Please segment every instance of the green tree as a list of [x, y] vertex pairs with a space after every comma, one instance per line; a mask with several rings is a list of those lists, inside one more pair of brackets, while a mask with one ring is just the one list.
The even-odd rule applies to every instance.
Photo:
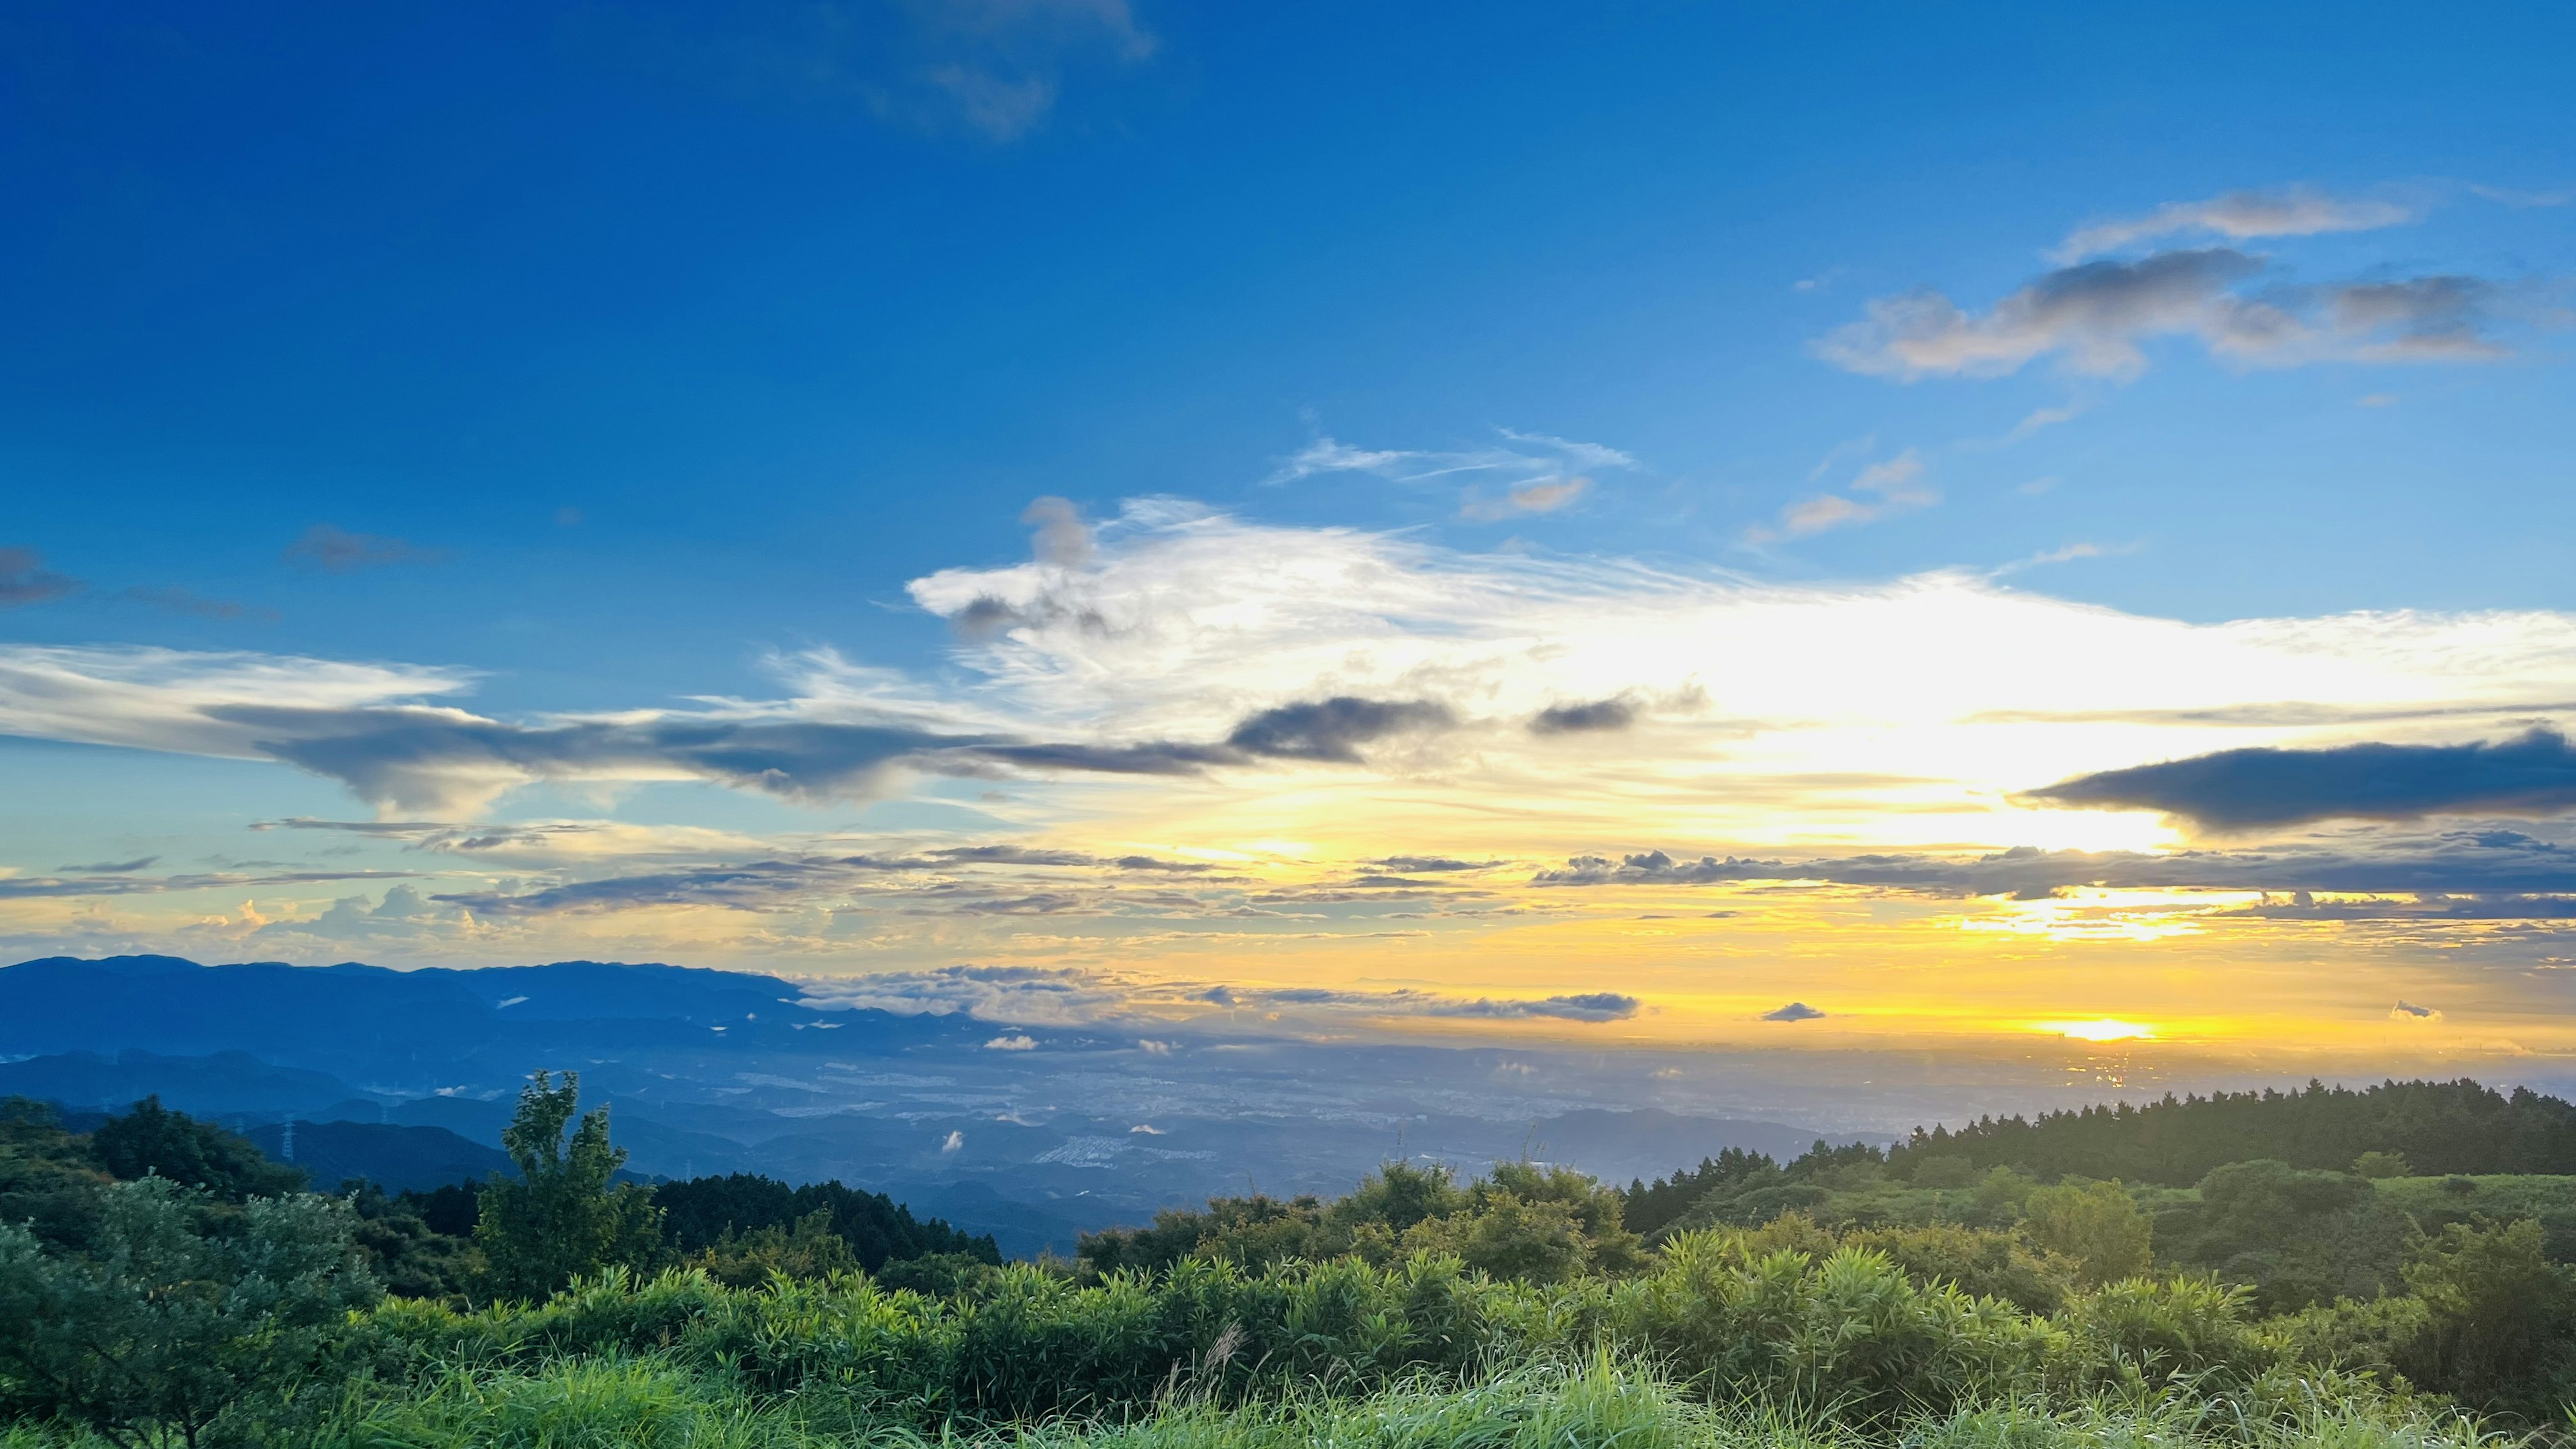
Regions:
[[610, 1143], [609, 1112], [604, 1105], [578, 1117], [578, 1073], [564, 1072], [559, 1086], [541, 1069], [522, 1090], [515, 1118], [503, 1134], [503, 1145], [521, 1173], [516, 1182], [496, 1174], [482, 1191], [474, 1239], [486, 1257], [488, 1290], [498, 1297], [542, 1299], [578, 1278], [612, 1266], [647, 1267], [661, 1254], [660, 1216], [646, 1187], [613, 1181], [628, 1155]]
[[155, 1094], [137, 1102], [127, 1114], [111, 1118], [90, 1135], [90, 1153], [100, 1167], [122, 1181], [157, 1175], [205, 1191], [225, 1202], [239, 1203], [250, 1198], [299, 1192], [307, 1185], [303, 1169], [269, 1160], [252, 1142], [221, 1127], [163, 1107]]
[[775, 1275], [807, 1282], [863, 1273], [864, 1269], [844, 1238], [833, 1231], [831, 1209], [821, 1208], [801, 1218], [791, 1227], [768, 1226], [740, 1235], [729, 1232], [685, 1264], [706, 1272], [713, 1280], [735, 1288], [757, 1287]]
[[2405, 1282], [2427, 1308], [2428, 1325], [2399, 1363], [2418, 1384], [2455, 1394], [2474, 1403], [2546, 1415], [2576, 1366], [2576, 1286], [2568, 1270], [2547, 1260], [2540, 1224], [2528, 1219], [2489, 1229], [2454, 1223], [2424, 1243], [2404, 1269]]
[[0, 1098], [0, 1222], [28, 1225], [40, 1240], [52, 1246], [85, 1247], [96, 1227], [100, 1191], [112, 1180], [86, 1152], [84, 1143], [63, 1129], [58, 1112], [52, 1105], [23, 1097]]
[[2351, 1167], [2354, 1174], [2365, 1179], [2391, 1179], [2412, 1176], [2412, 1169], [2406, 1158], [2400, 1153], [2377, 1150], [2362, 1152]]
[[2035, 1246], [2076, 1261], [2079, 1281], [2091, 1287], [2144, 1274], [2151, 1261], [2152, 1225], [2129, 1194], [2117, 1181], [2064, 1184], [2032, 1190], [2025, 1203], [2025, 1232]]
[[253, 1199], [238, 1209], [218, 1209], [207, 1194], [158, 1175], [106, 1189], [93, 1254], [50, 1252], [22, 1225], [0, 1225], [0, 1413], [75, 1421], [120, 1444], [197, 1444], [227, 1409], [259, 1390], [277, 1388], [312, 1361], [352, 1309], [373, 1302], [381, 1292], [352, 1252], [350, 1208], [337, 1200], [305, 1194]]

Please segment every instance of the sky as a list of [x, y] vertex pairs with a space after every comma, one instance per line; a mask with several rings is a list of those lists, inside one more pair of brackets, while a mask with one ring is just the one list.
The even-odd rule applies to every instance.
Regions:
[[2576, 1054], [2576, 655], [2575, 116], [2563, 99], [2576, 24], [2562, 7], [2228, 6], [1186, 6], [1153, 0], [899, 0], [717, 6], [602, 2], [407, 8], [25, 4], [0, 19], [0, 687], [0, 952], [404, 965], [648, 959], [828, 979], [839, 999], [1032, 1021], [1105, 1014], [1361, 1037], [2011, 1053], [2048, 1040], [2373, 1070]]

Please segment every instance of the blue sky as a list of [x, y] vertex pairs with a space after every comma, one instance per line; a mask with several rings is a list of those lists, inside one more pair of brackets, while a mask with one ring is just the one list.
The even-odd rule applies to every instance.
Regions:
[[[362, 695], [525, 727], [550, 717], [824, 698], [806, 656], [903, 673], [910, 722], [1063, 741], [1228, 740], [1238, 721], [1357, 685], [1323, 666], [1190, 704], [1043, 698], [1035, 679], [1171, 659], [1019, 658], [923, 582], [960, 569], [1004, 592], [1023, 560], [1112, 573], [1190, 527], [1123, 501], [1183, 499], [1235, 532], [1247, 573], [1347, 534], [1428, 552], [1388, 564], [1496, 590], [1618, 591], [1618, 569], [1834, 598], [1937, 575], [2052, 609], [2045, 635], [2091, 606], [2179, 626], [2341, 618], [2339, 640], [2375, 637], [2351, 611], [2528, 612], [2508, 649], [2470, 622], [2382, 663], [2419, 684], [2451, 667], [2479, 714], [2402, 737], [2427, 746], [2503, 738], [2559, 693], [2576, 418], [2566, 363], [2576, 168], [2562, 8], [2163, 7], [2151, 15], [2060, 7], [1192, 7], [1120, 0], [906, 0], [888, 4], [449, 6], [419, 11], [29, 6], [7, 18], [0, 297], [1, 564], [0, 644], [86, 648], [152, 690], [217, 658], [281, 660], [277, 700], [316, 703], [323, 665], [394, 670]], [[1237, 851], [1270, 837], [1185, 781], [1141, 807], [1093, 798], [1134, 778], [1036, 773], [1024, 761], [805, 787], [550, 764], [439, 797], [446, 816], [732, 831], [645, 853], [714, 869], [846, 831]], [[0, 757], [20, 878], [153, 855], [158, 871], [277, 871], [278, 818], [399, 819], [423, 804], [253, 738], [136, 734], [130, 700], [84, 722], [20, 713]], [[2042, 823], [1809, 826], [1846, 807], [1780, 784], [1768, 825], [1726, 803], [1703, 831], [1613, 842], [1593, 806], [1503, 833], [1478, 860], [1656, 848], [2172, 848], [2187, 838]], [[45, 901], [10, 940], [182, 945], [185, 920], [256, 888], [307, 919], [353, 887], [224, 883], [191, 890]], [[368, 869], [478, 869], [418, 889], [481, 899], [631, 869], [600, 856], [492, 861], [407, 836]], [[1958, 767], [1983, 795], [2235, 744], [2335, 748], [2392, 734], [2390, 730], [2100, 743], [2012, 779]], [[1730, 679], [1601, 681], [1630, 711], [1731, 719]], [[1472, 791], [1456, 761], [1369, 758], [1380, 795]], [[1867, 732], [1767, 767], [1777, 782], [1868, 774]], [[611, 944], [756, 956], [736, 906], [715, 924]], [[2047, 674], [2065, 654], [2014, 659], [2008, 607], [1959, 664]], [[1403, 685], [1462, 723], [1510, 691], [1440, 695], [1421, 657]], [[938, 937], [895, 953], [924, 970], [1000, 950], [985, 937]], [[422, 945], [425, 959], [581, 942]], [[1650, 788], [1685, 821], [1696, 786], [1659, 774]]]

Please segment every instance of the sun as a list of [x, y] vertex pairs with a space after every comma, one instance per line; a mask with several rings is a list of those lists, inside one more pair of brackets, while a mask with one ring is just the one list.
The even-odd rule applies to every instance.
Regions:
[[2031, 1030], [2092, 1042], [2104, 1042], [2128, 1040], [2154, 1040], [2157, 1034], [2153, 1025], [2106, 1017], [2085, 1020], [2068, 1020], [2036, 1022], [2031, 1024]]

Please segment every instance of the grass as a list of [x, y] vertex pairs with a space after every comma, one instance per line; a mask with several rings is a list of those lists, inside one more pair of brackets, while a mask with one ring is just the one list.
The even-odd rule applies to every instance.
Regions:
[[[1073, 1418], [940, 1440], [985, 1449], [2519, 1449], [2525, 1441], [2484, 1431], [2472, 1420], [2397, 1404], [2298, 1399], [2258, 1411], [2242, 1398], [2205, 1399], [2186, 1392], [2092, 1399], [2053, 1408], [2034, 1401], [1975, 1407], [1906, 1422], [1868, 1436], [1774, 1406], [1706, 1404], [1643, 1365], [1597, 1354], [1575, 1365], [1529, 1364], [1460, 1389], [1417, 1379], [1356, 1400], [1309, 1393], [1234, 1408], [1177, 1393], [1134, 1422], [1111, 1424]], [[371, 1403], [353, 1395], [347, 1412], [306, 1442], [318, 1449], [821, 1449], [824, 1445], [910, 1449], [928, 1443], [909, 1429], [855, 1421], [835, 1406], [793, 1394], [755, 1399], [722, 1379], [653, 1358], [559, 1360], [530, 1370], [454, 1370], [413, 1391]], [[39, 1441], [11, 1435], [0, 1449], [38, 1449]]]

